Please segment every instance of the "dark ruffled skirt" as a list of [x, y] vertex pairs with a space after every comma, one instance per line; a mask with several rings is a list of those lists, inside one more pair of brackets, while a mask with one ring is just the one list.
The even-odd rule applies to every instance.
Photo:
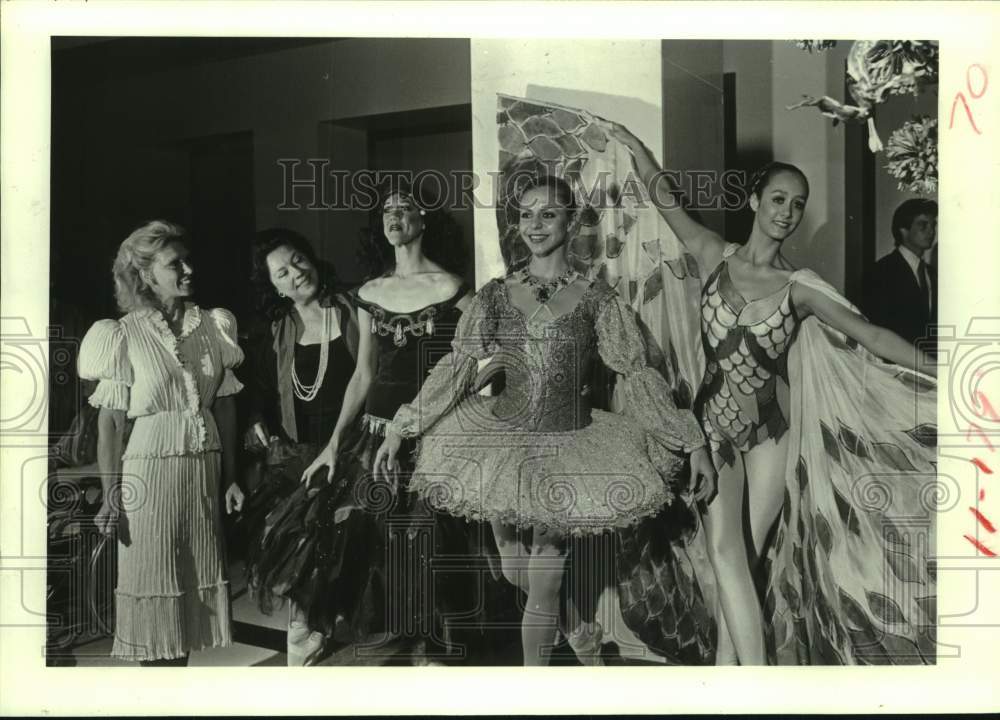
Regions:
[[[370, 469], [383, 437], [378, 424], [366, 423], [345, 441], [340, 451], [333, 483], [327, 483], [323, 470], [307, 485], [298, 480], [319, 449], [314, 446], [297, 446], [280, 462], [271, 463], [264, 481], [248, 499], [244, 510], [245, 522], [252, 528], [247, 563], [248, 581], [262, 612], [269, 613], [286, 601], [296, 603], [312, 630], [377, 651], [378, 644], [400, 638], [422, 638], [435, 647], [453, 647], [457, 636], [467, 643], [470, 629], [480, 632], [482, 603], [479, 596], [489, 569], [469, 558], [482, 558], [485, 527], [432, 511], [414, 494], [406, 491], [414, 446], [405, 444], [398, 456], [403, 466], [397, 494], [385, 483], [376, 481]], [[462, 655], [472, 649], [457, 648]]]

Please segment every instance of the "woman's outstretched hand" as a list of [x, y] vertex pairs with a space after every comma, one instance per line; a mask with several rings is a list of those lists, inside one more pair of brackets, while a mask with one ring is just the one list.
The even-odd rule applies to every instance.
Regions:
[[385, 439], [377, 451], [374, 462], [374, 476], [376, 481], [384, 481], [396, 489], [398, 474], [398, 463], [397, 458], [402, 442], [401, 435], [388, 428]]
[[635, 150], [643, 144], [624, 126], [616, 122], [605, 119], [595, 115], [591, 118], [602, 130], [612, 138], [629, 148]]
[[717, 486], [717, 472], [706, 447], [703, 446], [690, 454], [690, 487], [695, 501], [699, 502], [703, 501], [709, 502], [715, 494]]
[[331, 483], [335, 472], [338, 448], [339, 443], [332, 439], [303, 472], [299, 482], [308, 483], [314, 474], [324, 467], [328, 468], [327, 473], [327, 483]]

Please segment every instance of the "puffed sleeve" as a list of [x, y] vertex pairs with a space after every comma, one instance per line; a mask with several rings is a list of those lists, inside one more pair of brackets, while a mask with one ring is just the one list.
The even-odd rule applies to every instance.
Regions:
[[495, 288], [494, 284], [490, 282], [472, 300], [460, 318], [452, 344], [452, 351], [440, 360], [431, 371], [413, 402], [400, 406], [389, 428], [405, 438], [417, 437], [423, 434], [462, 399], [472, 392], [479, 361], [491, 356], [496, 350], [496, 313], [491, 311]]
[[679, 409], [673, 404], [670, 388], [663, 376], [647, 363], [646, 347], [631, 310], [616, 293], [610, 292], [601, 301], [596, 321], [599, 353], [607, 366], [622, 376], [619, 384], [622, 394], [621, 400], [624, 412], [633, 419], [650, 435], [670, 450], [688, 453], [705, 445], [705, 437], [692, 411]]
[[238, 380], [233, 372], [233, 368], [237, 367], [244, 361], [244, 354], [238, 343], [237, 324], [235, 316], [229, 311], [223, 308], [215, 308], [210, 311], [210, 315], [219, 331], [218, 335], [220, 342], [224, 375], [220, 386], [216, 393], [217, 398], [236, 394], [243, 388], [243, 384]]
[[128, 357], [124, 331], [119, 321], [108, 319], [96, 322], [86, 334], [82, 342], [78, 358], [78, 374], [84, 380], [98, 380], [97, 388], [89, 398], [89, 403], [95, 407], [127, 411], [129, 407], [130, 395], [130, 388], [133, 382], [133, 373]]

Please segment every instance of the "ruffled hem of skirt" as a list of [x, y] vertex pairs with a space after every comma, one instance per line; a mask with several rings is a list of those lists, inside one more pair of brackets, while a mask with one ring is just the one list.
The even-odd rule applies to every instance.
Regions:
[[[564, 535], [581, 536], [603, 534], [637, 526], [645, 519], [659, 515], [668, 503], [664, 502], [656, 506], [614, 518], [573, 518], [565, 521], [555, 516], [542, 517], [537, 514], [519, 513], [515, 511], [489, 511], [483, 512], [467, 506], [456, 506], [434, 505], [435, 509], [443, 511], [470, 522], [498, 522], [512, 526], [537, 528], [554, 531]], [[427, 496], [427, 502], [433, 503], [432, 496]]]
[[231, 629], [230, 602], [227, 582], [224, 581], [176, 595], [138, 596], [123, 592], [116, 594], [116, 630], [111, 656], [129, 661], [143, 661], [180, 658], [192, 652], [214, 647], [226, 647], [232, 644]]
[[253, 498], [255, 515], [247, 561], [247, 576], [252, 595], [261, 613], [270, 614], [290, 601], [295, 604], [310, 629], [330, 636], [338, 624], [345, 623], [352, 638], [364, 638], [377, 619], [378, 612], [367, 606], [381, 594], [384, 559], [385, 517], [396, 509], [399, 499], [386, 484], [373, 482], [369, 467], [382, 438], [365, 424], [343, 443], [337, 459], [336, 473], [332, 484], [322, 479], [306, 484], [297, 482], [303, 467], [313, 458], [307, 454], [270, 469], [261, 489]]
[[670, 452], [626, 416], [594, 410], [591, 424], [576, 431], [530, 433], [491, 415], [495, 398], [474, 397], [461, 404], [421, 439], [419, 459], [409, 486], [435, 508], [469, 520], [490, 521], [555, 529], [566, 534], [583, 535], [630, 527], [643, 519], [658, 514], [666, 504], [672, 503], [685, 460]]

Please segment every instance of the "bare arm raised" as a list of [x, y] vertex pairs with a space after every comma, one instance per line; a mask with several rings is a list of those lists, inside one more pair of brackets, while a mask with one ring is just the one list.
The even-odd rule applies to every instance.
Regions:
[[627, 147], [632, 154], [634, 167], [661, 215], [679, 240], [696, 259], [703, 272], [703, 277], [721, 262], [725, 242], [719, 235], [694, 220], [683, 207], [679, 199], [680, 192], [670, 174], [662, 169], [651, 152], [640, 140], [621, 124], [595, 117], [595, 121], [610, 136]]
[[801, 314], [814, 314], [822, 321], [857, 341], [872, 353], [905, 367], [937, 377], [937, 369], [933, 360], [926, 352], [920, 351], [901, 337], [889, 330], [871, 323], [849, 307], [837, 302], [821, 292], [802, 283], [794, 283], [792, 289], [792, 299]]

